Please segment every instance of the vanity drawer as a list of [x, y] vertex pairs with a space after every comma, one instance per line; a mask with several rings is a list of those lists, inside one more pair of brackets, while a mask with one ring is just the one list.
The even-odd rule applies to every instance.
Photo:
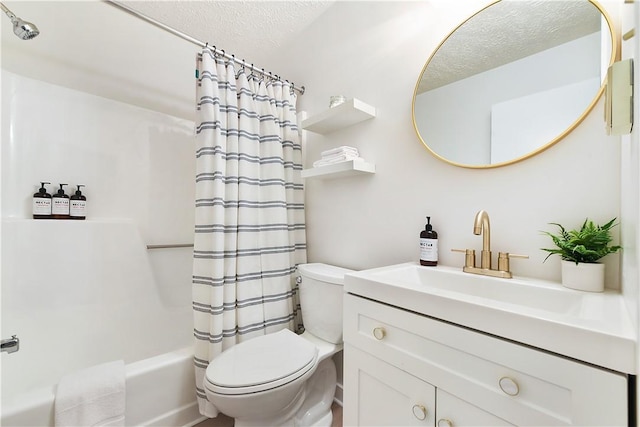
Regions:
[[346, 293], [344, 308], [344, 336], [345, 342], [432, 384], [436, 387], [517, 425], [627, 425], [627, 380], [625, 376], [438, 320], [352, 295]]

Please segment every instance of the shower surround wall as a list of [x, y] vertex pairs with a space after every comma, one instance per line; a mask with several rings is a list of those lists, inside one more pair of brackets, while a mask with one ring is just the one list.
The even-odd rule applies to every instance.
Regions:
[[[193, 238], [195, 162], [194, 158], [193, 122], [28, 78], [2, 70], [2, 338], [17, 334], [21, 340], [19, 353], [2, 354], [2, 418], [11, 414], [11, 425], [29, 425], [28, 412], [45, 401], [44, 415], [53, 400], [53, 387], [63, 374], [118, 358], [137, 368], [128, 368], [127, 387], [140, 383], [137, 372], [158, 372], [158, 381], [170, 383], [175, 392], [163, 396], [179, 406], [196, 402], [191, 369], [192, 347], [191, 282], [192, 253], [190, 248], [148, 251], [146, 244], [191, 243]], [[59, 183], [84, 184], [89, 207], [85, 221], [31, 219], [31, 195], [40, 181], [51, 181], [50, 190]], [[145, 425], [159, 413], [127, 414], [138, 424]], [[156, 411], [174, 410], [168, 403], [152, 407]], [[138, 388], [128, 399], [136, 399], [148, 390]], [[138, 404], [128, 407], [128, 411], [142, 408]]]

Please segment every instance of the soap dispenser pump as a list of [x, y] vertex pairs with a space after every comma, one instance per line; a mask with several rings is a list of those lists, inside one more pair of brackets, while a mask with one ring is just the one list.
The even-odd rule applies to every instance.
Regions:
[[52, 217], [55, 219], [69, 219], [69, 196], [64, 193], [63, 185], [64, 186], [69, 184], [59, 184], [61, 189], [58, 189], [57, 193], [52, 196]]
[[32, 207], [34, 219], [50, 219], [52, 216], [52, 196], [47, 191], [44, 184], [51, 184], [48, 182], [41, 182], [41, 187], [38, 192], [33, 195], [33, 203]]
[[430, 217], [427, 216], [427, 223], [424, 230], [420, 234], [420, 264], [423, 266], [437, 266], [438, 258], [438, 235], [433, 229], [433, 227], [430, 223]]
[[74, 195], [70, 196], [70, 218], [78, 220], [86, 220], [86, 196], [83, 195], [80, 188], [86, 185], [77, 185], [77, 189]]

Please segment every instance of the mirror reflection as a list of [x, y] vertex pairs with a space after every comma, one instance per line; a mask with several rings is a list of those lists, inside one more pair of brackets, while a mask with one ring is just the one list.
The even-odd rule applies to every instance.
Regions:
[[419, 136], [430, 151], [441, 159], [459, 166], [477, 168], [503, 166], [526, 158], [549, 147], [561, 139], [576, 126], [593, 107], [601, 94], [607, 67], [613, 62], [615, 51], [609, 19], [598, 4], [589, 0], [543, 1], [502, 0], [492, 4], [465, 21], [444, 40], [427, 62], [416, 86], [413, 103], [413, 120]]

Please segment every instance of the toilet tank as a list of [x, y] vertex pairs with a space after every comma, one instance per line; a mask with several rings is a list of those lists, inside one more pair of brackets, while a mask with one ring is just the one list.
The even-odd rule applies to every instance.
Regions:
[[298, 270], [300, 274], [299, 289], [299, 294], [302, 314], [305, 331], [325, 341], [336, 344], [342, 343], [343, 339], [342, 333], [343, 321], [343, 291], [344, 275], [354, 271], [343, 268], [320, 263], [298, 264]]

